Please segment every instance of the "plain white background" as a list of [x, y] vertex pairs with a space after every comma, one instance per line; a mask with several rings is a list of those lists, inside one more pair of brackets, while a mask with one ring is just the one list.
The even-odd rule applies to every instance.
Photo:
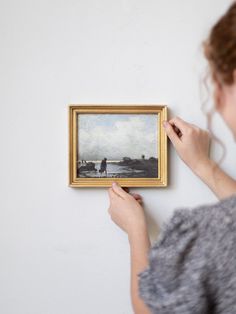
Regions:
[[[26, 1], [0, 0], [0, 141], [1, 145], [0, 166], [0, 313], [8, 314], [132, 314], [129, 293], [129, 249], [126, 235], [111, 221], [107, 212], [108, 197], [106, 188], [92, 189], [73, 189], [68, 187], [68, 128], [67, 105], [71, 103], [120, 104], [168, 104], [171, 116], [177, 115], [202, 127], [206, 127], [206, 120], [201, 111], [200, 85], [205, 67], [201, 45], [211, 26], [232, 1], [228, 0], [148, 0], [76, 0]], [[216, 202], [216, 198], [191, 172], [180, 160], [170, 144], [169, 156], [169, 187], [164, 189], [132, 189], [142, 194], [147, 212], [154, 222], [161, 224], [169, 218], [175, 208], [195, 206], [202, 203]], [[216, 132], [227, 145], [228, 155], [222, 166], [229, 173], [236, 176], [235, 161], [235, 148], [232, 136], [217, 115], [214, 122]], [[213, 146], [212, 156], [217, 160], [221, 153], [220, 147]]]

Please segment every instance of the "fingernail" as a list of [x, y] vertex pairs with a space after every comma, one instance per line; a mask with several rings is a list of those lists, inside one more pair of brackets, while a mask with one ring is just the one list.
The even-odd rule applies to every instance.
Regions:
[[168, 123], [166, 122], [168, 121], [163, 121], [163, 127], [166, 127]]
[[113, 187], [116, 186], [116, 182], [112, 182], [112, 185]]

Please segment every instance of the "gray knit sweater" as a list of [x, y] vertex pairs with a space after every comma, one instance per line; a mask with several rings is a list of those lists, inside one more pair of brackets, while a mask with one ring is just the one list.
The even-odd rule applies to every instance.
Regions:
[[158, 240], [152, 247], [149, 252], [149, 266], [142, 272], [138, 274], [139, 280], [139, 290], [140, 296], [151, 310], [151, 313], [160, 314], [196, 314], [213, 313], [236, 314], [236, 194], [213, 204], [200, 206], [190, 210], [186, 208], [176, 210], [170, 221], [165, 225]]

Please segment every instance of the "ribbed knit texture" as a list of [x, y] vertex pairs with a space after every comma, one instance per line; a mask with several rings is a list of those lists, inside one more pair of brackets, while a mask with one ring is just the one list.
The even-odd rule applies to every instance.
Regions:
[[139, 291], [141, 297], [151, 310], [151, 313], [160, 314], [196, 314], [213, 313], [236, 314], [236, 194], [213, 204], [200, 206], [193, 209], [182, 208], [175, 211], [169, 222], [165, 224], [159, 238], [149, 251], [149, 265], [144, 271], [138, 274], [139, 280]]

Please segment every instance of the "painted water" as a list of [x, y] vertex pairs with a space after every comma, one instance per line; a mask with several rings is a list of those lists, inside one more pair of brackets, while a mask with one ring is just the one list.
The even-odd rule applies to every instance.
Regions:
[[139, 170], [133, 169], [128, 166], [122, 166], [116, 163], [120, 162], [118, 161], [107, 161], [107, 176], [106, 175], [104, 171], [102, 174], [102, 176], [99, 171], [100, 167], [101, 161], [90, 161], [93, 162], [95, 165], [95, 167], [97, 171], [84, 171], [79, 173], [79, 177], [125, 177], [132, 177], [138, 174], [140, 174], [144, 173], [144, 170]]
[[83, 170], [84, 171], [79, 171], [79, 167], [86, 164], [81, 164], [81, 162], [78, 168], [78, 177], [83, 178], [91, 177], [94, 178], [116, 178], [120, 177], [127, 178], [132, 178], [136, 177], [137, 178], [142, 177], [140, 178], [149, 177], [156, 177], [157, 175], [157, 160], [154, 168], [152, 165], [152, 169], [148, 169], [153, 173], [156, 173], [151, 175], [147, 175], [147, 169], [135, 169], [135, 167], [131, 167], [128, 165], [121, 165], [118, 163], [122, 161], [107, 161], [107, 176], [105, 172], [102, 173], [102, 175], [99, 171], [101, 163], [101, 161], [90, 161], [86, 160], [87, 164], [90, 162], [94, 164], [96, 170], [87, 171]]

